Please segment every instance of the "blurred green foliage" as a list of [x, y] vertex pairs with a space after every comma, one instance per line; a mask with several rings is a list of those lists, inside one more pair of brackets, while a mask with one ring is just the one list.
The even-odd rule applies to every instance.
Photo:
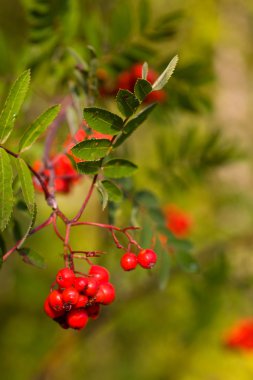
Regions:
[[[253, 8], [251, 1], [224, 0], [220, 1], [174, 0], [103, 1], [77, 0], [0, 0], [0, 94], [2, 103], [10, 83], [27, 67], [32, 67], [32, 87], [16, 137], [17, 142], [25, 126], [42, 110], [60, 100], [70, 91], [79, 93], [83, 83], [75, 66], [90, 64], [92, 69], [103, 68], [112, 80], [134, 63], [147, 60], [152, 68], [161, 71], [176, 52], [180, 56], [179, 65], [167, 89], [168, 98], [165, 104], [159, 105], [153, 116], [129, 141], [123, 152], [138, 163], [140, 174], [133, 179], [138, 191], [144, 188], [154, 191], [162, 205], [175, 203], [184, 209], [193, 218], [192, 239], [200, 268], [197, 274], [182, 273], [176, 266], [171, 270], [168, 284], [160, 289], [158, 278], [159, 266], [150, 276], [140, 271], [122, 274], [119, 267], [119, 253], [114, 249], [106, 234], [88, 227], [85, 233], [76, 230], [71, 239], [86, 249], [106, 249], [112, 253], [100, 259], [112, 270], [112, 279], [118, 290], [117, 302], [102, 312], [100, 319], [89, 324], [87, 329], [80, 333], [62, 330], [44, 315], [42, 305], [57, 270], [62, 264], [62, 247], [50, 228], [30, 238], [30, 245], [45, 257], [48, 269], [42, 270], [24, 264], [15, 253], [2, 268], [0, 279], [1, 310], [0, 315], [1, 377], [6, 380], [111, 379], [170, 380], [250, 380], [253, 375], [252, 356], [228, 351], [221, 343], [224, 333], [235, 320], [252, 315], [252, 249], [253, 199], [251, 106], [252, 98], [252, 53], [251, 49]], [[58, 197], [62, 208], [71, 215], [77, 209], [87, 185], [81, 182], [69, 195]], [[100, 199], [95, 196], [88, 208], [87, 219], [107, 221], [107, 215], [101, 212]], [[122, 213], [117, 210], [117, 223], [122, 224], [134, 217], [131, 204], [124, 204]], [[42, 221], [49, 215], [39, 194], [38, 218]], [[28, 156], [30, 160], [39, 158], [44, 148], [40, 141]], [[112, 99], [97, 96], [97, 103], [113, 108]], [[66, 129], [63, 124], [58, 145], [64, 141]], [[11, 231], [7, 231], [8, 245], [12, 243]], [[87, 45], [94, 46], [97, 56], [93, 55]]]

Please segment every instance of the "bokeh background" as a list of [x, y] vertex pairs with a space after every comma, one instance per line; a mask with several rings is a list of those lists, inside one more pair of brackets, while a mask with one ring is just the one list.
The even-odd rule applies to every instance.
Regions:
[[[153, 69], [160, 72], [175, 54], [179, 55], [179, 64], [167, 88], [167, 100], [158, 107], [154, 114], [127, 144], [124, 153], [140, 165], [139, 173], [133, 179], [137, 191], [143, 188], [154, 191], [164, 208], [171, 203], [178, 206], [192, 221], [188, 236], [194, 244], [194, 254], [200, 266], [198, 273], [187, 273], [175, 267], [160, 282], [158, 269], [149, 273], [138, 271], [123, 274], [119, 266], [120, 258], [107, 235], [96, 230], [78, 231], [71, 238], [84, 248], [106, 250], [112, 252], [99, 261], [110, 268], [118, 296], [114, 304], [104, 309], [100, 318], [81, 332], [62, 330], [44, 315], [42, 305], [58, 268], [62, 266], [62, 247], [49, 227], [29, 240], [30, 246], [36, 248], [46, 260], [47, 267], [44, 271], [25, 264], [16, 253], [1, 268], [0, 283], [0, 365], [1, 377], [6, 380], [115, 379], [154, 380], [250, 380], [253, 376], [253, 353], [228, 349], [224, 344], [224, 335], [237, 321], [253, 316], [253, 209], [252, 100], [253, 59], [252, 48], [253, 26], [253, 2], [249, 0], [137, 0], [118, 1], [62, 0], [0, 0], [0, 96], [3, 103], [8, 88], [18, 74], [28, 67], [32, 67], [32, 86], [19, 123], [18, 139], [27, 123], [47, 106], [62, 100], [69, 90], [69, 85], [75, 81], [73, 57], [68, 48], [74, 49], [85, 60], [90, 55], [86, 45], [92, 45], [96, 52], [100, 84], [111, 89], [118, 75], [136, 63], [147, 60]], [[87, 186], [84, 180], [67, 195], [59, 195], [59, 203], [70, 216], [80, 203]], [[85, 216], [92, 220], [107, 220], [107, 212], [102, 212], [99, 196], [94, 195]], [[38, 193], [38, 222], [44, 220], [50, 212]], [[43, 150], [42, 139], [28, 156], [30, 162], [39, 158]], [[98, 104], [110, 106], [113, 98], [107, 94], [98, 98]], [[130, 205], [124, 205], [119, 220], [124, 221]], [[12, 243], [11, 232], [7, 231], [5, 237], [9, 247]], [[64, 125], [60, 142], [64, 141]]]

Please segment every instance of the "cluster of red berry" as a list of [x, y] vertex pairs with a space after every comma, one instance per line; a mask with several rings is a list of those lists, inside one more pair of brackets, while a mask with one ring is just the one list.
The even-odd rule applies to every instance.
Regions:
[[157, 260], [157, 256], [155, 252], [153, 250], [149, 249], [143, 249], [137, 255], [133, 253], [129, 252], [127, 252], [122, 256], [121, 261], [121, 267], [126, 271], [130, 271], [134, 269], [135, 269], [138, 264], [142, 267], [146, 269], [151, 269], [155, 264]]
[[91, 265], [88, 275], [76, 276], [75, 272], [68, 268], [61, 269], [57, 274], [55, 283], [52, 285], [58, 284], [58, 289], [52, 289], [45, 301], [44, 306], [44, 310], [48, 316], [60, 324], [60, 326], [66, 329], [71, 328], [79, 330], [83, 329], [86, 325], [89, 318], [95, 319], [98, 317], [100, 310], [100, 305], [109, 305], [115, 300], [115, 290], [113, 286], [109, 281], [109, 273], [107, 269], [101, 266], [95, 265]]
[[[117, 78], [115, 83], [112, 85], [108, 79], [108, 75], [104, 70], [100, 69], [98, 73], [98, 76], [101, 81], [100, 92], [102, 96], [110, 95], [114, 96], [117, 92], [119, 88], [122, 89], [126, 89], [133, 92], [134, 90], [134, 86], [138, 78], [142, 78], [142, 64], [136, 63], [131, 67], [127, 70], [120, 73]], [[160, 103], [165, 101], [167, 96], [165, 90], [161, 90], [157, 91], [153, 91], [146, 97], [144, 101], [145, 103], [160, 102]], [[148, 80], [152, 85], [158, 77], [158, 73], [150, 68], [147, 77], [147, 82]]]
[[[52, 158], [51, 161], [53, 166], [54, 174], [54, 188], [56, 192], [63, 193], [69, 193], [73, 184], [74, 184], [81, 178], [73, 167], [69, 158], [64, 154], [60, 154]], [[33, 169], [38, 172], [46, 185], [48, 185], [50, 176], [50, 170], [44, 167], [42, 161], [35, 161], [34, 166], [33, 164]], [[42, 191], [41, 186], [36, 177], [34, 177], [34, 185], [37, 190]]]

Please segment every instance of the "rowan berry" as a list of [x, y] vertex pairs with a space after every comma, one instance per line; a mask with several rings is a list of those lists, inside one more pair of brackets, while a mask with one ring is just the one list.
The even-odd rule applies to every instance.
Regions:
[[79, 295], [78, 301], [77, 302], [74, 306], [76, 307], [74, 308], [82, 308], [86, 307], [87, 303], [88, 305], [89, 300], [87, 296], [85, 295], [81, 295], [83, 294]]
[[86, 310], [89, 317], [95, 320], [96, 319], [98, 318], [100, 311], [100, 305], [98, 303], [94, 303], [94, 304], [87, 307]]
[[94, 297], [96, 294], [99, 288], [99, 284], [97, 280], [94, 278], [90, 277], [88, 281], [87, 288], [86, 286], [85, 294], [90, 297]]
[[67, 315], [66, 320], [68, 324], [69, 327], [79, 330], [85, 327], [88, 321], [88, 316], [87, 312], [83, 309], [72, 309]]
[[138, 261], [137, 257], [134, 253], [128, 252], [122, 256], [121, 261], [120, 263], [122, 268], [126, 271], [130, 271], [136, 268]]
[[101, 284], [96, 296], [96, 302], [105, 305], [107, 305], [111, 303], [115, 300], [115, 290], [112, 284], [110, 283], [103, 283]]
[[83, 277], [76, 277], [74, 281], [74, 286], [78, 292], [84, 292], [88, 284], [88, 279], [89, 278], [81, 276]]
[[101, 266], [97, 265], [93, 265], [90, 267], [89, 274], [89, 275], [96, 279], [99, 283], [108, 282], [109, 280], [110, 274], [109, 276], [109, 271], [105, 268]]
[[155, 264], [157, 260], [157, 256], [155, 252], [153, 250], [149, 249], [144, 249], [140, 251], [137, 257], [138, 261], [138, 262], [143, 268], [147, 269], [151, 269]]
[[56, 276], [56, 281], [61, 288], [67, 288], [73, 285], [74, 285], [75, 278], [75, 274], [74, 273], [71, 269], [67, 268], [62, 268], [64, 269], [59, 270]]
[[62, 294], [62, 299], [64, 303], [64, 305], [74, 305], [78, 302], [79, 296], [79, 292], [73, 287], [69, 287], [64, 290]]
[[44, 303], [44, 310], [45, 312], [50, 318], [55, 319], [61, 316], [64, 312], [64, 310], [57, 311], [51, 307], [49, 303], [49, 299], [47, 298]]
[[49, 304], [54, 310], [59, 311], [63, 310], [63, 301], [61, 292], [57, 290], [53, 290], [49, 295], [48, 298]]

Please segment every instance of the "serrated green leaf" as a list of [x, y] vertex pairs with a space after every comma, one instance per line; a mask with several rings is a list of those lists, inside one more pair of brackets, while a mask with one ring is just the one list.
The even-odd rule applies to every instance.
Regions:
[[154, 83], [152, 86], [154, 92], [155, 91], [162, 89], [165, 86], [172, 75], [178, 62], [178, 56], [176, 55], [170, 62], [166, 68], [163, 72]]
[[137, 79], [137, 80], [134, 87], [134, 93], [136, 97], [137, 97], [139, 101], [143, 101], [150, 92], [152, 92], [152, 85], [147, 80], [143, 79]]
[[135, 111], [139, 105], [140, 104], [138, 100], [133, 93], [128, 90], [124, 89], [120, 89], [117, 94], [116, 98], [117, 104], [119, 110], [124, 116], [128, 117], [132, 116]]
[[198, 269], [198, 265], [196, 261], [190, 253], [186, 251], [176, 250], [175, 255], [176, 260], [181, 268], [185, 271], [191, 273], [195, 273]]
[[24, 243], [29, 235], [29, 234], [33, 227], [34, 226], [37, 214], [37, 210], [36, 205], [35, 203], [34, 206], [33, 214], [31, 214], [31, 219], [28, 226], [26, 231], [23, 237], [19, 242], [18, 247], [17, 245], [17, 250], [20, 249], [20, 248]]
[[97, 174], [99, 171], [101, 167], [101, 161], [90, 161], [88, 162], [81, 162], [77, 163], [77, 169], [79, 173], [84, 174], [88, 174], [86, 175], [93, 174]]
[[93, 129], [97, 131], [105, 134], [114, 135], [119, 134], [123, 126], [123, 120], [117, 115], [106, 110], [99, 108], [95, 107], [91, 107], [89, 108], [85, 108], [83, 113], [85, 121], [86, 121], [89, 126]]
[[142, 79], [147, 80], [148, 72], [148, 63], [146, 62], [145, 61], [142, 67]]
[[60, 106], [59, 105], [55, 105], [50, 108], [40, 115], [30, 126], [25, 132], [20, 142], [19, 147], [19, 151], [22, 152], [29, 149], [32, 145], [54, 120], [58, 114], [60, 110]]
[[117, 139], [114, 143], [114, 147], [116, 147], [120, 145], [129, 137], [130, 137], [133, 132], [146, 120], [148, 116], [156, 106], [158, 104], [152, 104], [148, 106], [135, 117], [130, 120], [125, 126], [122, 133]]
[[16, 80], [11, 89], [9, 93], [1, 113], [0, 116], [0, 143], [4, 143], [8, 138], [13, 129], [14, 123], [21, 107], [24, 101], [29, 86], [30, 80], [30, 70], [26, 70], [26, 71], [22, 73], [20, 77]]
[[111, 141], [107, 139], [92, 139], [88, 140], [85, 140], [81, 142], [74, 146], [71, 150], [74, 155], [79, 158], [83, 160], [87, 160], [92, 161], [99, 159], [105, 156], [107, 153], [111, 145]]
[[18, 251], [22, 258], [25, 263], [31, 265], [35, 266], [41, 269], [47, 268], [46, 267], [46, 266], [44, 258], [37, 252], [30, 248], [22, 248]]
[[101, 196], [102, 204], [102, 210], [104, 210], [107, 206], [109, 199], [108, 193], [105, 188], [102, 184], [101, 182], [98, 182], [96, 186], [96, 187], [98, 191]]
[[3, 231], [8, 223], [12, 213], [14, 201], [13, 196], [12, 181], [13, 183], [13, 175], [11, 163], [8, 153], [3, 149], [0, 148], [0, 230]]
[[33, 214], [34, 210], [35, 198], [35, 192], [32, 179], [31, 173], [23, 159], [19, 158], [16, 161], [18, 175], [20, 180], [21, 187], [24, 199], [30, 214]]
[[110, 178], [118, 178], [131, 176], [137, 169], [137, 166], [131, 162], [127, 160], [121, 159], [112, 159], [105, 164], [103, 168], [104, 174], [106, 176]]
[[101, 182], [103, 186], [106, 190], [108, 194], [108, 197], [110, 201], [119, 202], [122, 200], [123, 196], [123, 194], [121, 190], [114, 182], [108, 180], [104, 180]]

